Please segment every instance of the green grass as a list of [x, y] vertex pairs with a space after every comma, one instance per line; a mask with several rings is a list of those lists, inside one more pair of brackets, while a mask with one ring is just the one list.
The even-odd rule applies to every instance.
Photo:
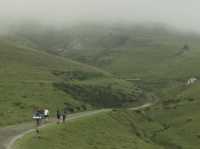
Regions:
[[[162, 149], [162, 147], [155, 144], [151, 142], [148, 142], [137, 136], [136, 137], [135, 131], [132, 127], [131, 122], [128, 120], [125, 121], [124, 115], [125, 114], [119, 115], [115, 113], [106, 113], [93, 116], [73, 121], [68, 122], [67, 124], [61, 125], [53, 125], [48, 127], [41, 130], [41, 134], [40, 138], [36, 137], [35, 133], [30, 134], [26, 136], [21, 140], [17, 141], [16, 149], [20, 148], [21, 149], [29, 148], [30, 149], [36, 149], [34, 148], [41, 149], [45, 148], [54, 149], [95, 149], [93, 148], [100, 149], [102, 148], [107, 149], [123, 149], [121, 148], [128, 149], [136, 149], [140, 148], [147, 149]], [[118, 121], [122, 118], [124, 121]]]
[[118, 149], [125, 148], [129, 149], [131, 148], [136, 149], [140, 148], [145, 149], [197, 149], [200, 142], [199, 136], [200, 132], [199, 126], [200, 122], [199, 113], [200, 112], [199, 107], [200, 103], [199, 100], [189, 100], [185, 99], [180, 101], [174, 101], [162, 102], [152, 107], [143, 110], [133, 111], [119, 110], [108, 113], [98, 114], [98, 115], [80, 119], [79, 120], [71, 121], [66, 124], [60, 125], [52, 125], [42, 129], [40, 138], [38, 138], [34, 132], [17, 141], [16, 145], [16, 149], [23, 149], [27, 148], [32, 149], [39, 148], [61, 149], [66, 148], [77, 149], [103, 148], [107, 149], [114, 148]]
[[0, 42], [0, 88], [1, 92], [0, 99], [0, 125], [7, 125], [21, 122], [27, 120], [31, 119], [32, 112], [35, 107], [48, 107], [51, 111], [53, 115], [53, 113], [57, 107], [62, 107], [64, 103], [69, 103], [75, 106], [80, 106], [85, 103], [78, 102], [74, 99], [68, 94], [57, 89], [53, 87], [53, 83], [61, 80], [62, 79], [52, 74], [54, 71], [67, 70], [75, 70], [91, 72], [98, 72], [98, 70], [89, 66], [79, 64], [70, 60], [67, 60], [41, 52], [31, 49], [27, 49], [13, 45], [9, 43], [4, 42]]
[[[7, 37], [1, 37], [7, 39], [14, 43], [28, 47], [34, 47], [38, 49], [45, 50], [52, 53], [93, 65], [101, 68], [122, 77], [131, 78], [139, 78], [148, 80], [151, 79], [184, 79], [193, 76], [199, 76], [198, 66], [199, 60], [200, 36], [196, 34], [179, 32], [172, 28], [155, 24], [137, 25], [114, 25], [92, 24], [75, 25], [71, 27], [65, 27], [58, 29], [52, 28], [45, 26], [34, 24], [30, 27], [25, 25], [13, 30], [13, 34], [7, 35]], [[190, 50], [183, 50], [184, 44], [188, 45]]]
[[[48, 52], [98, 67], [113, 74], [118, 77], [124, 78], [129, 80], [134, 79], [139, 79], [150, 84], [159, 83], [161, 88], [168, 87], [169, 82], [186, 82], [189, 78], [194, 77], [199, 78], [200, 74], [198, 69], [200, 61], [199, 54], [200, 42], [200, 36], [196, 34], [179, 32], [172, 28], [155, 24], [137, 25], [114, 25], [92, 24], [75, 25], [71, 27], [60, 28], [60, 29], [51, 28], [35, 24], [30, 27], [26, 26], [19, 27], [13, 34], [8, 35], [8, 40], [29, 47], [36, 47], [41, 50], [45, 50]], [[189, 45], [189, 50], [183, 50], [184, 45]]]
[[[115, 79], [113, 75], [102, 70], [94, 67], [57, 56], [38, 50], [28, 48], [5, 41], [0, 41], [0, 92], [1, 90], [0, 99], [0, 126], [10, 125], [26, 121], [31, 119], [32, 112], [36, 108], [49, 108], [53, 117], [57, 108], [63, 108], [64, 103], [69, 103], [74, 110], [74, 111], [78, 111], [83, 110], [94, 108], [95, 102], [93, 102], [93, 106], [88, 100], [87, 97], [93, 89], [83, 90], [88, 86], [82, 82], [95, 82], [97, 83], [93, 85], [97, 90], [101, 81], [103, 85], [115, 84], [119, 88], [123, 89], [123, 93], [126, 94], [127, 84], [135, 89], [135, 85]], [[72, 87], [71, 92], [56, 87], [55, 84], [64, 83], [62, 82], [68, 83], [72, 82], [76, 82], [76, 86], [77, 85], [81, 84], [81, 93], [85, 95], [78, 97], [74, 95], [75, 92]], [[97, 94], [92, 97], [94, 101], [98, 101], [99, 98]], [[106, 103], [100, 107], [108, 106], [112, 106]], [[118, 95], [117, 88], [112, 90]], [[106, 98], [109, 104], [110, 98]], [[123, 103], [123, 100], [121, 96], [121, 103]], [[110, 101], [115, 103], [115, 100]], [[110, 82], [104, 81], [106, 79]], [[88, 80], [93, 79], [93, 81]], [[114, 82], [118, 82], [117, 84]]]
[[198, 127], [200, 123], [199, 114], [199, 101], [183, 101], [185, 102], [179, 101], [179, 103], [173, 103], [163, 106], [165, 107], [160, 108], [156, 108], [146, 114], [150, 116], [149, 117], [167, 128], [168, 129], [164, 129], [155, 135], [153, 139], [159, 144], [169, 145], [173, 146], [177, 146], [180, 148], [184, 148], [197, 149], [200, 142], [199, 137], [200, 128]]
[[[26, 148], [30, 147], [34, 148], [36, 143], [38, 148], [53, 148], [60, 149], [68, 147], [69, 148], [133, 148], [156, 149], [154, 148], [173, 149], [197, 149], [200, 142], [199, 117], [199, 93], [200, 85], [198, 80], [194, 85], [186, 86], [187, 80], [192, 77], [200, 78], [199, 63], [200, 65], [200, 41], [199, 35], [183, 33], [165, 29], [131, 26], [120, 27], [118, 26], [93, 26], [89, 26], [66, 28], [60, 31], [54, 30], [53, 32], [44, 28], [37, 32], [26, 30], [24, 32], [16, 33], [14, 37], [10, 35], [10, 41], [24, 46], [19, 48], [13, 45], [1, 44], [0, 53], [0, 75], [2, 82], [0, 88], [3, 93], [0, 96], [0, 102], [4, 103], [0, 108], [0, 125], [4, 125], [27, 119], [32, 107], [40, 105], [45, 106], [45, 102], [55, 111], [55, 105], [61, 105], [66, 101], [70, 103], [75, 107], [79, 107], [83, 104], [95, 107], [108, 107], [130, 105], [137, 99], [158, 98], [160, 99], [157, 105], [146, 110], [134, 112], [120, 111], [79, 120], [62, 126], [51, 126], [43, 130], [41, 139], [34, 138], [34, 134], [27, 135], [18, 145], [18, 148]], [[34, 47], [63, 57], [54, 56], [28, 48], [22, 47]], [[183, 48], [186, 43], [191, 49], [183, 52]], [[18, 120], [17, 116], [27, 114], [23, 119]], [[7, 117], [13, 115], [11, 120], [2, 121]], [[82, 64], [67, 59], [69, 58], [84, 63]], [[93, 65], [101, 69], [99, 69], [89, 66], [85, 64]], [[62, 49], [61, 53], [58, 49]]]
[[[182, 79], [186, 79], [193, 76], [199, 76], [198, 66], [199, 62], [199, 49], [200, 45], [195, 45], [195, 43], [191, 42], [191, 50], [184, 53], [184, 54], [176, 56], [177, 52], [181, 50], [183, 43], [175, 43], [171, 40], [168, 44], [162, 43], [160, 40], [160, 43], [147, 46], [140, 46], [132, 45], [131, 47], [127, 46], [114, 49], [107, 49], [105, 54], [104, 50], [99, 50], [99, 53], [96, 54], [95, 50], [90, 50], [86, 53], [82, 53], [79, 51], [72, 55], [75, 55], [75, 59], [83, 62], [88, 60], [88, 63], [93, 64], [115, 74], [122, 77], [129, 78], [138, 78], [147, 80], [156, 79], [164, 79], [168, 80], [172, 79], [175, 80]], [[141, 39], [141, 42], [146, 42]], [[157, 39], [151, 39], [155, 41]], [[154, 37], [149, 37], [150, 39]], [[77, 56], [80, 55], [80, 58]], [[90, 54], [93, 53], [94, 55]]]

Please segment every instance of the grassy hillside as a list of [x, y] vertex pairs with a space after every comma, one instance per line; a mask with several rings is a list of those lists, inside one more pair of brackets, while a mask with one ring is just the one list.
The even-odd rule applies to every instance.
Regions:
[[169, 27], [154, 24], [152, 25], [108, 25], [86, 24], [82, 24], [80, 25], [75, 25], [71, 27], [65, 27], [57, 29], [50, 27], [39, 27], [39, 25], [32, 25], [31, 27], [25, 26], [22, 31], [18, 28], [14, 33], [7, 36], [10, 41], [29, 47], [34, 47], [58, 55], [100, 68], [111, 73], [120, 78], [138, 85], [146, 91], [155, 94], [161, 98], [164, 92], [171, 88], [178, 90], [179, 86], [186, 83], [188, 79], [194, 77], [198, 79], [200, 78], [199, 64], [200, 60], [199, 56], [200, 54], [200, 37], [198, 34], [181, 32]]
[[46, 148], [53, 149], [57, 148], [58, 149], [64, 149], [68, 148], [75, 149], [88, 149], [101, 148], [108, 149], [112, 148], [119, 149], [123, 148], [126, 149], [136, 149], [140, 148], [147, 149], [163, 149], [158, 145], [157, 145], [152, 142], [145, 140], [141, 137], [136, 135], [136, 131], [137, 131], [134, 127], [133, 121], [129, 118], [128, 118], [126, 114], [114, 113], [107, 113], [103, 114], [100, 114], [96, 116], [93, 116], [75, 121], [71, 121], [66, 124], [60, 125], [56, 125], [50, 126], [42, 130], [40, 138], [36, 137], [34, 132], [22, 139], [17, 142], [16, 149], [23, 149], [27, 148], [32, 149], [38, 148], [39, 149]]
[[[152, 79], [156, 80], [161, 79], [171, 79], [175, 80], [182, 79], [186, 79], [192, 76], [199, 76], [198, 66], [199, 62], [199, 53], [200, 43], [199, 45], [200, 38], [194, 35], [194, 37], [188, 34], [183, 34], [176, 32], [164, 30], [158, 31], [160, 30], [145, 29], [139, 28], [138, 30], [134, 29], [129, 31], [130, 28], [122, 28], [121, 34], [117, 29], [114, 30], [112, 35], [107, 34], [104, 38], [102, 37], [105, 41], [108, 36], [112, 40], [121, 39], [125, 33], [127, 37], [125, 43], [115, 44], [115, 47], [109, 47], [108, 45], [104, 48], [84, 48], [80, 50], [67, 50], [62, 54], [67, 57], [69, 56], [79, 61], [91, 64], [97, 66], [115, 74], [122, 77], [129, 78], [138, 78], [147, 80]], [[189, 46], [189, 49], [184, 49], [185, 44]]]
[[51, 27], [41, 26], [36, 24], [31, 26], [22, 26], [17, 29], [11, 34], [6, 37], [13, 42], [30, 47], [34, 47], [38, 49], [42, 49], [52, 53], [77, 60], [84, 63], [97, 66], [122, 77], [130, 78], [153, 79], [184, 79], [193, 76], [198, 76], [199, 74], [198, 68], [199, 60], [200, 36], [193, 33], [183, 33], [169, 27], [156, 24], [142, 25], [105, 25], [89, 24], [75, 25], [71, 27], [65, 27], [58, 29]]
[[[31, 56], [27, 59], [16, 57], [17, 53], [11, 58], [5, 59], [7, 50], [2, 58], [2, 76], [7, 86], [9, 81], [15, 82], [30, 83], [30, 77], [38, 80], [48, 89], [43, 97], [63, 97], [68, 98], [69, 102], [76, 103], [76, 110], [83, 106], [83, 102], [92, 107], [120, 107], [135, 104], [137, 99], [150, 99], [155, 98], [155, 95], [161, 99], [154, 107], [141, 111], [132, 112], [128, 111], [119, 111], [100, 115], [61, 126], [52, 126], [43, 130], [41, 139], [34, 138], [34, 134], [29, 135], [18, 143], [18, 148], [26, 148], [30, 146], [34, 148], [33, 144], [37, 144], [37, 148], [56, 148], [60, 149], [68, 147], [71, 148], [109, 148], [115, 148], [174, 149], [197, 149], [200, 142], [199, 117], [199, 105], [200, 73], [199, 69], [200, 59], [200, 36], [188, 33], [183, 33], [167, 28], [159, 26], [154, 27], [125, 25], [125, 26], [84, 25], [70, 28], [69, 27], [58, 30], [53, 30], [46, 28], [37, 29], [37, 26], [31, 30], [27, 30], [16, 32], [15, 36], [12, 35], [8, 36], [9, 41], [16, 43], [25, 47], [33, 47], [64, 57], [62, 58], [56, 57], [56, 64], [54, 60], [55, 57], [44, 53], [39, 55], [45, 55], [45, 59]], [[14, 97], [13, 102], [17, 99], [14, 95], [21, 91], [28, 90], [28, 87], [24, 88], [14, 86], [17, 93], [9, 92], [9, 98]], [[5, 102], [2, 96], [2, 102], [8, 103], [8, 107], [20, 106], [23, 110], [23, 104], [10, 102]], [[68, 60], [68, 58], [103, 69], [104, 71]], [[194, 77], [198, 80], [193, 84], [187, 86], [187, 80]], [[38, 100], [38, 94], [32, 94], [30, 91], [31, 96], [36, 95], [34, 102]], [[56, 92], [56, 96], [51, 95], [52, 90]], [[3, 67], [5, 64], [12, 67]], [[50, 80], [52, 83], [46, 87]], [[38, 91], [37, 84], [34, 89]], [[5, 92], [9, 91], [4, 86]], [[41, 74], [37, 76], [38, 70]], [[29, 57], [26, 54], [22, 57]], [[5, 112], [6, 117], [9, 112]], [[111, 74], [104, 72], [109, 71]], [[45, 92], [41, 92], [42, 96]], [[39, 100], [40, 105], [42, 100]]]
[[[169, 147], [167, 148], [175, 148], [188, 149], [186, 148], [194, 149], [198, 149], [198, 145], [200, 142], [199, 137], [199, 133], [200, 131], [198, 126], [200, 125], [199, 114], [200, 112], [198, 107], [200, 105], [198, 97], [199, 96], [197, 91], [199, 88], [199, 84], [197, 88], [197, 85], [191, 93], [191, 88], [184, 92], [184, 96], [182, 93], [182, 98], [178, 97], [180, 98], [174, 100], [172, 99], [166, 100], [160, 104], [146, 112], [145, 116], [154, 121], [159, 124], [163, 126], [163, 128], [154, 133], [152, 139], [159, 144], [163, 144], [164, 145]], [[193, 96], [196, 94], [196, 97]]]
[[[44, 52], [28, 48], [4, 41], [0, 41], [0, 92], [1, 90], [0, 99], [0, 126], [21, 122], [25, 120], [31, 120], [32, 111], [36, 108], [42, 108], [46, 107], [50, 109], [52, 115], [54, 115], [55, 109], [64, 107], [64, 103], [69, 103], [74, 110], [75, 111], [85, 110], [95, 106], [97, 101], [104, 100], [104, 104], [99, 105], [102, 107], [115, 105], [107, 103], [115, 102], [114, 97], [110, 100], [110, 98], [102, 95], [102, 99], [99, 98], [97, 94], [91, 97], [87, 97], [93, 89], [89, 86], [82, 83], [82, 88], [78, 89], [81, 94], [78, 98], [74, 86], [75, 87], [82, 82], [86, 82], [91, 79], [97, 79], [96, 84], [100, 84], [100, 79], [108, 79], [111, 83], [113, 77], [111, 74], [96, 68], [53, 55], [48, 54]], [[132, 87], [132, 91], [131, 100], [135, 102], [136, 98], [134, 91], [136, 87], [132, 84], [125, 81], [124, 84], [119, 82], [116, 86], [122, 89], [121, 93], [116, 89], [111, 90], [111, 95], [113, 91], [117, 97], [118, 94], [127, 94], [126, 90], [127, 86]], [[64, 82], [72, 85], [70, 91], [57, 87], [56, 85], [61, 84]], [[98, 85], [92, 85], [98, 90], [104, 91], [106, 89]], [[121, 104], [129, 103], [121, 97], [119, 99]], [[105, 86], [111, 84], [104, 81]], [[91, 100], [95, 100], [92, 103]]]
[[67, 124], [59, 125], [53, 125], [41, 130], [41, 136], [38, 138], [35, 133], [27, 135], [16, 143], [16, 149], [23, 149], [28, 148], [32, 149], [39, 148], [55, 148], [59, 149], [68, 148], [82, 149], [104, 148], [108, 149], [112, 148], [121, 149], [121, 148], [134, 149], [198, 149], [200, 141], [199, 136], [200, 131], [199, 126], [200, 122], [199, 115], [200, 112], [199, 107], [200, 103], [198, 99], [194, 99], [188, 98], [185, 94], [185, 98], [180, 99], [163, 101], [154, 106], [143, 110], [133, 111], [122, 110], [118, 111], [114, 111], [110, 113], [106, 113], [91, 117], [69, 122]]

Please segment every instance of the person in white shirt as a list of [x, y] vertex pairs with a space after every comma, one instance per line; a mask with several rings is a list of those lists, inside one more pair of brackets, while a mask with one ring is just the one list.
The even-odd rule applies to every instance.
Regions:
[[48, 109], [44, 109], [44, 116], [45, 120], [48, 120], [49, 116], [49, 110]]

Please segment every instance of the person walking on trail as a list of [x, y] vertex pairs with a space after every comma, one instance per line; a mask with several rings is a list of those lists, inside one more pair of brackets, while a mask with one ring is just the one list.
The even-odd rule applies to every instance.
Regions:
[[62, 122], [65, 123], [68, 112], [65, 108], [63, 111], [62, 118]]
[[59, 109], [58, 109], [56, 113], [57, 117], [57, 124], [59, 124], [61, 119], [61, 113]]
[[33, 115], [33, 119], [37, 120], [36, 121], [36, 133], [39, 134], [39, 126], [40, 128], [42, 118], [40, 110], [37, 110], [35, 114]]
[[49, 115], [49, 110], [48, 109], [44, 109], [44, 115], [45, 121], [48, 121]]
[[63, 110], [62, 119], [63, 123], [65, 123], [67, 114], [68, 114], [68, 108], [65, 104], [65, 106]]
[[65, 123], [66, 119], [66, 113], [64, 111], [62, 114], [62, 122]]

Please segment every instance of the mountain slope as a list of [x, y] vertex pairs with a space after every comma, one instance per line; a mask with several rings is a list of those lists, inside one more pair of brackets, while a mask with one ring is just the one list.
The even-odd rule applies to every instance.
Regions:
[[36, 47], [37, 49], [41, 49], [54, 54], [66, 57], [85, 63], [96, 66], [122, 77], [131, 78], [156, 79], [160, 78], [165, 79], [167, 78], [172, 79], [178, 79], [181, 75], [184, 79], [193, 75], [199, 75], [197, 69], [199, 61], [199, 53], [200, 43], [199, 45], [200, 37], [198, 34], [190, 33], [184, 33], [170, 27], [158, 24], [136, 25], [107, 25], [87, 24], [75, 25], [71, 27], [64, 27], [59, 29], [35, 24], [36, 25], [28, 26], [24, 25], [22, 28], [18, 27], [13, 33], [6, 37], [13, 42], [30, 47]]
[[[17, 148], [27, 148], [34, 149], [36, 144], [38, 148], [55, 148], [62, 149], [67, 147], [74, 149], [85, 148], [89, 149], [98, 148], [115, 148], [119, 149], [124, 148], [131, 148], [136, 149], [140, 148], [145, 149], [198, 149], [200, 141], [199, 139], [200, 131], [199, 126], [200, 122], [199, 115], [199, 100], [192, 100], [188, 98], [181, 100], [173, 100], [163, 101], [153, 106], [143, 109], [139, 109], [135, 111], [125, 110], [117, 110], [78, 120], [74, 122], [72, 121], [60, 126], [53, 125], [43, 129], [39, 138], [36, 138], [34, 133], [27, 135], [22, 139], [17, 142]], [[47, 140], [52, 140], [52, 142]]]
[[[149, 142], [141, 137], [138, 136], [134, 133], [138, 130], [135, 130], [131, 120], [127, 119], [126, 120], [127, 116], [119, 113], [111, 112], [113, 113], [105, 113], [81, 119], [74, 121], [66, 122], [68, 123], [61, 126], [52, 125], [46, 128], [42, 129], [43, 132], [39, 138], [35, 138], [35, 134], [33, 133], [27, 135], [16, 143], [16, 148], [24, 149], [25, 148], [35, 149], [35, 144], [38, 149], [47, 148], [51, 149], [55, 148], [60, 149], [68, 148], [75, 149], [84, 149], [103, 148], [108, 149], [112, 148], [121, 149], [121, 148], [128, 149], [136, 149], [140, 148], [147, 149], [162, 149], [162, 146], [157, 145], [152, 142]], [[51, 139], [53, 141], [47, 141]]]
[[[96, 68], [67, 59], [29, 48], [25, 48], [9, 42], [5, 41], [0, 41], [0, 89], [1, 93], [0, 98], [0, 125], [6, 125], [24, 121], [25, 120], [31, 120], [32, 111], [36, 108], [49, 108], [52, 114], [52, 116], [57, 108], [62, 108], [65, 104], [69, 104], [70, 108], [75, 111], [85, 110], [96, 106], [94, 101], [92, 105], [90, 100], [83, 101], [82, 98], [87, 99], [87, 97], [90, 92], [91, 88], [83, 85], [79, 90], [84, 96], [78, 98], [73, 94], [76, 87], [74, 87], [73, 82], [80, 82], [92, 79], [96, 79], [100, 80], [104, 78], [104, 79], [112, 80], [113, 76], [106, 72]], [[72, 85], [71, 92], [59, 88], [54, 84], [60, 84], [64, 82]], [[120, 83], [117, 86], [122, 89], [119, 93], [116, 88], [112, 90], [116, 95], [121, 94], [126, 94], [125, 91], [127, 87]], [[127, 82], [128, 86], [132, 88], [132, 93], [133, 93], [130, 97], [134, 99], [134, 103], [136, 101], [135, 86], [134, 84]], [[111, 96], [102, 96], [106, 102], [102, 106], [106, 106], [109, 101]], [[97, 85], [93, 85], [99, 90], [103, 91], [106, 89]], [[121, 96], [120, 99], [122, 105], [130, 101], [123, 100]], [[99, 99], [98, 95], [95, 94], [92, 98], [93, 100]], [[110, 83], [104, 82], [104, 85], [109, 85]], [[83, 89], [87, 88], [87, 92]], [[112, 106], [111, 104], [108, 106]]]

